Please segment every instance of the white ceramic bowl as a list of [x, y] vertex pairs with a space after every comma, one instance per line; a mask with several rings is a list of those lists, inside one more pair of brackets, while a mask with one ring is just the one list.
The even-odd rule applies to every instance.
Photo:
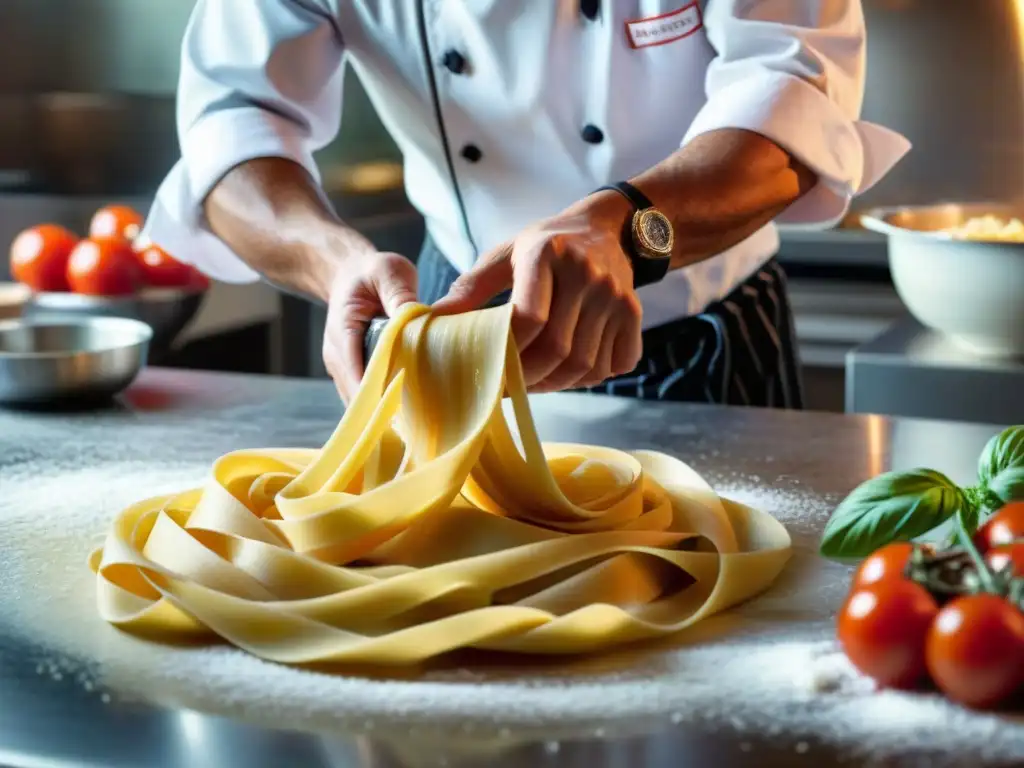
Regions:
[[896, 290], [912, 315], [924, 325], [944, 334], [960, 346], [976, 354], [993, 357], [1024, 357], [1024, 242], [1005, 242], [954, 239], [943, 230], [961, 225], [969, 219], [992, 214], [1005, 219], [1024, 218], [1024, 205], [988, 204], [946, 204], [928, 207], [881, 208], [865, 213], [860, 220], [865, 228], [887, 235], [890, 269]]

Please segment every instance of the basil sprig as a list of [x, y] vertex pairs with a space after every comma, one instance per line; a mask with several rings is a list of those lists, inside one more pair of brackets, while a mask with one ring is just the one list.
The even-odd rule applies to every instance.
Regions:
[[908, 472], [891, 472], [872, 478], [855, 489], [836, 509], [827, 524], [820, 547], [821, 553], [829, 557], [862, 557], [868, 555], [884, 543], [915, 538], [933, 529], [953, 516], [966, 502], [965, 495], [959, 487], [943, 474], [929, 469], [918, 469]]
[[932, 530], [956, 515], [968, 535], [973, 534], [984, 518], [1008, 501], [1024, 500], [1024, 426], [1014, 426], [990, 439], [979, 460], [979, 484], [962, 489], [941, 472], [929, 469], [885, 473], [863, 483], [847, 496], [834, 511], [826, 526], [820, 545], [821, 555], [834, 558], [854, 558], [865, 557], [888, 542], [912, 540]]
[[1006, 430], [990, 439], [980, 457], [978, 467], [979, 485], [996, 497], [985, 500], [990, 507], [996, 500], [1004, 504], [1012, 500], [1024, 499], [1024, 427], [1014, 427]]

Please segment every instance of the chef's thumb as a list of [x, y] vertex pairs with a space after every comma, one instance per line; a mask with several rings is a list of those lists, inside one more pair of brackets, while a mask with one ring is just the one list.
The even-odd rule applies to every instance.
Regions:
[[456, 314], [470, 311], [480, 308], [493, 298], [512, 286], [512, 245], [504, 245], [497, 248], [478, 261], [471, 269], [461, 275], [452, 285], [447, 295], [433, 304], [431, 310], [437, 314]]
[[397, 311], [405, 304], [416, 301], [417, 271], [411, 261], [399, 255], [395, 255], [387, 260], [376, 276], [374, 282], [381, 305], [389, 317], [394, 316]]

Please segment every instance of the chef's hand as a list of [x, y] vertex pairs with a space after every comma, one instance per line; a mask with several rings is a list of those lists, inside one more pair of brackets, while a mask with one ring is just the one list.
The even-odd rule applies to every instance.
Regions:
[[496, 248], [455, 281], [448, 294], [433, 306], [435, 313], [450, 314], [477, 309], [496, 295], [511, 287], [512, 325], [529, 391], [543, 392], [595, 385], [614, 375], [632, 372], [641, 357], [641, 306], [633, 288], [632, 267], [620, 244], [621, 227], [629, 212], [628, 206], [608, 197], [614, 192], [594, 196], [557, 216], [528, 227], [511, 242]]
[[323, 357], [326, 369], [333, 379], [344, 402], [349, 403], [358, 389], [365, 367], [363, 348], [365, 331], [371, 319], [382, 314], [392, 316], [405, 304], [416, 300], [417, 271], [414, 265], [400, 254], [371, 252], [352, 257], [338, 268], [330, 288], [323, 348]]

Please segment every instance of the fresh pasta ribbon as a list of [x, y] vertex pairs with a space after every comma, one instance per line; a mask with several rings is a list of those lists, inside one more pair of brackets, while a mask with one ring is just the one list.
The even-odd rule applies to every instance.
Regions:
[[[540, 442], [531, 416], [507, 306], [435, 318], [424, 305], [409, 305], [387, 324], [360, 387], [333, 434], [320, 450], [271, 449], [235, 451], [217, 459], [205, 487], [139, 502], [117, 515], [102, 547], [90, 554], [101, 617], [123, 629], [154, 638], [219, 637], [263, 659], [290, 664], [328, 663], [415, 664], [457, 648], [473, 648], [536, 654], [577, 654], [674, 633], [764, 590], [776, 579], [790, 557], [791, 541], [782, 524], [764, 513], [721, 499], [692, 468], [662, 453]], [[521, 446], [508, 425], [501, 403], [510, 397]]]

